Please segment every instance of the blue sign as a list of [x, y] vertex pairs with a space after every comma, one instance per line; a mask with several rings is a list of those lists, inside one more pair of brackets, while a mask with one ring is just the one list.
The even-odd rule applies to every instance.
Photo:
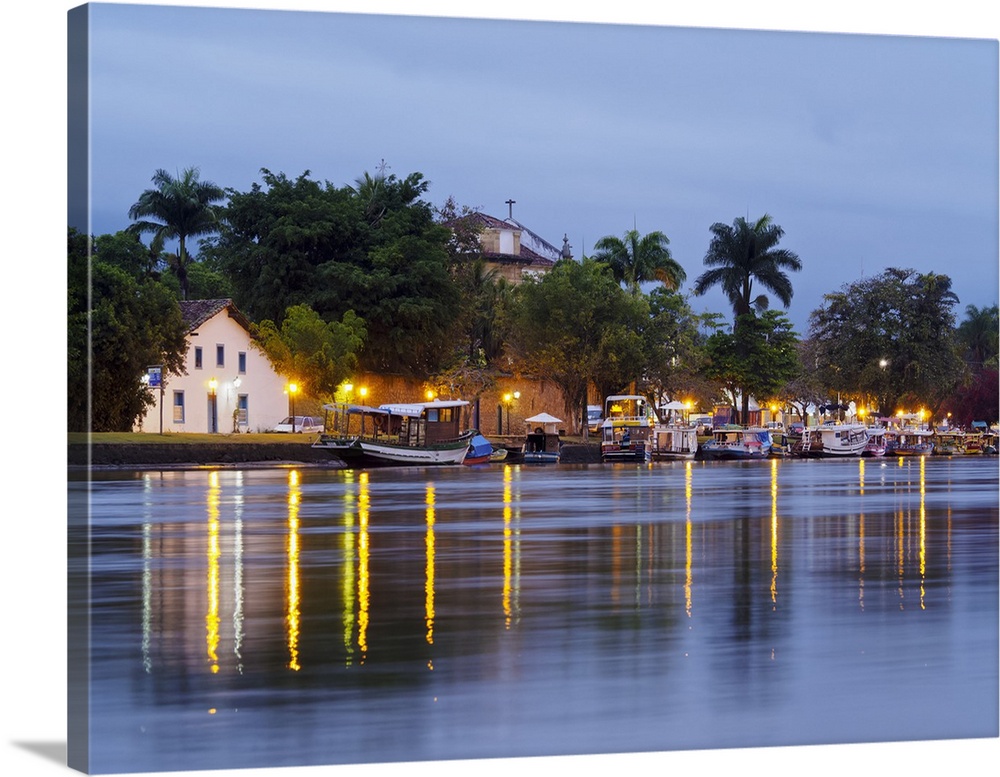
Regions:
[[162, 368], [158, 366], [155, 367], [151, 367], [147, 368], [148, 382], [149, 387], [161, 387], [161, 372]]

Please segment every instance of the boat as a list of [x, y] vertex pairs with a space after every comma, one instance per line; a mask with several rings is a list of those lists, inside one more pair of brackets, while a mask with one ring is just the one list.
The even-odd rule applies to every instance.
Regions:
[[694, 458], [698, 450], [698, 443], [697, 430], [694, 426], [674, 425], [656, 425], [653, 430], [652, 459], [687, 459]]
[[809, 458], [861, 457], [870, 441], [868, 427], [863, 424], [828, 423], [817, 427], [803, 429], [801, 440], [793, 447], [793, 456]]
[[493, 447], [489, 440], [481, 434], [477, 432], [470, 441], [466, 455], [463, 460], [463, 464], [472, 466], [473, 465], [489, 463], [492, 459], [494, 451]]
[[885, 433], [886, 439], [886, 455], [895, 456], [920, 456], [932, 454], [933, 448], [933, 432], [928, 429], [905, 428], [887, 429]]
[[[951, 429], [936, 431], [932, 436], [932, 455], [964, 455], [967, 451], [967, 443], [966, 434], [960, 430]], [[978, 453], [981, 450], [981, 446], [975, 446], [974, 451]]]
[[770, 430], [760, 427], [744, 427], [737, 425], [724, 425], [713, 429], [712, 438], [701, 445], [700, 456], [705, 459], [714, 460], [743, 460], [768, 458], [773, 444]]
[[653, 406], [644, 395], [620, 394], [605, 397], [605, 416], [601, 426], [601, 454], [603, 462], [650, 462], [652, 458], [652, 433], [657, 421]]
[[541, 413], [524, 420], [527, 430], [522, 450], [524, 463], [558, 463], [560, 459], [562, 446], [558, 426], [563, 421], [547, 413]]
[[886, 451], [885, 429], [882, 427], [868, 427], [868, 433], [869, 439], [861, 454], [862, 457], [881, 457], [885, 455]]
[[769, 455], [773, 458], [786, 458], [791, 456], [794, 445], [801, 439], [801, 434], [795, 434], [782, 428], [783, 429], [772, 429], [771, 432], [772, 443]]
[[404, 404], [384, 404], [378, 407], [349, 404], [323, 405], [327, 414], [327, 428], [332, 432], [321, 434], [311, 447], [330, 451], [350, 467], [415, 465], [419, 466], [461, 464], [469, 453], [470, 445], [479, 432], [464, 426], [464, 410], [470, 404], [463, 400], [435, 400]]

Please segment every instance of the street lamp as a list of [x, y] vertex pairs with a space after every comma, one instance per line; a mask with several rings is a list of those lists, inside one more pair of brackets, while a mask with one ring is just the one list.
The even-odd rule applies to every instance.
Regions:
[[294, 406], [295, 395], [298, 391], [298, 387], [296, 383], [292, 382], [288, 384], [288, 392], [290, 399], [292, 426], [292, 433], [295, 434], [295, 424], [296, 420], [295, 415], [295, 404]]

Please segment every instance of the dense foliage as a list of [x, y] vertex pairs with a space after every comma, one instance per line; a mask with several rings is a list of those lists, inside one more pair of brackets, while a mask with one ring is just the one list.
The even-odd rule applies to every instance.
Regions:
[[365, 330], [362, 321], [349, 310], [339, 322], [326, 322], [308, 306], [298, 305], [289, 308], [286, 316], [279, 326], [269, 319], [262, 321], [259, 325], [251, 324], [251, 332], [256, 346], [268, 356], [276, 371], [297, 383], [304, 394], [324, 401], [332, 401], [339, 385], [350, 377], [357, 367], [358, 354], [364, 342]]
[[262, 182], [245, 193], [230, 190], [220, 236], [205, 247], [205, 254], [231, 278], [235, 303], [254, 320], [279, 320], [289, 306], [307, 305], [327, 321], [341, 320], [350, 310], [363, 321], [369, 335], [360, 359], [363, 369], [422, 375], [439, 370], [449, 353], [440, 346], [448, 340], [459, 312], [460, 294], [450, 272], [450, 231], [435, 220], [432, 207], [421, 198], [429, 185], [418, 172], [403, 178], [365, 175], [352, 186], [339, 187], [309, 179], [308, 171], [294, 180], [264, 169]]
[[134, 237], [131, 247], [122, 235], [94, 241], [70, 229], [68, 242], [68, 431], [128, 431], [155, 400], [141, 380], [148, 366], [157, 365], [178, 374], [183, 371], [186, 330], [175, 294], [148, 273], [141, 245]]
[[810, 315], [810, 336], [816, 343], [816, 365], [825, 386], [861, 403], [874, 405], [884, 415], [893, 415], [904, 405], [911, 411], [920, 405], [934, 413], [963, 380], [964, 366], [958, 346], [953, 308], [958, 301], [947, 276], [933, 273], [919, 273], [911, 269], [888, 268], [884, 273], [845, 285], [840, 291], [825, 295], [823, 306]]

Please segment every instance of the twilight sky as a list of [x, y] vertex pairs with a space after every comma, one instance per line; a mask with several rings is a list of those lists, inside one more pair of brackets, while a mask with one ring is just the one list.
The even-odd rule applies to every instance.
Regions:
[[[995, 304], [998, 298], [998, 51], [996, 41], [899, 35], [724, 29], [724, 22], [680, 26], [460, 18], [97, 3], [91, 6], [92, 222], [94, 235], [127, 227], [127, 212], [158, 167], [174, 173], [195, 165], [205, 180], [244, 191], [260, 179], [259, 168], [345, 185], [384, 162], [400, 177], [419, 170], [431, 183], [426, 199], [438, 206], [448, 197], [496, 216], [506, 216], [511, 198], [515, 218], [559, 248], [566, 234], [576, 257], [589, 253], [601, 236], [662, 230], [688, 276], [685, 292], [702, 271], [712, 223], [768, 214], [786, 231], [780, 246], [799, 253], [804, 270], [792, 276], [795, 295], [787, 314], [804, 336], [809, 313], [841, 285], [895, 266], [949, 274], [963, 308]], [[730, 313], [721, 292], [691, 299], [695, 309]]]

